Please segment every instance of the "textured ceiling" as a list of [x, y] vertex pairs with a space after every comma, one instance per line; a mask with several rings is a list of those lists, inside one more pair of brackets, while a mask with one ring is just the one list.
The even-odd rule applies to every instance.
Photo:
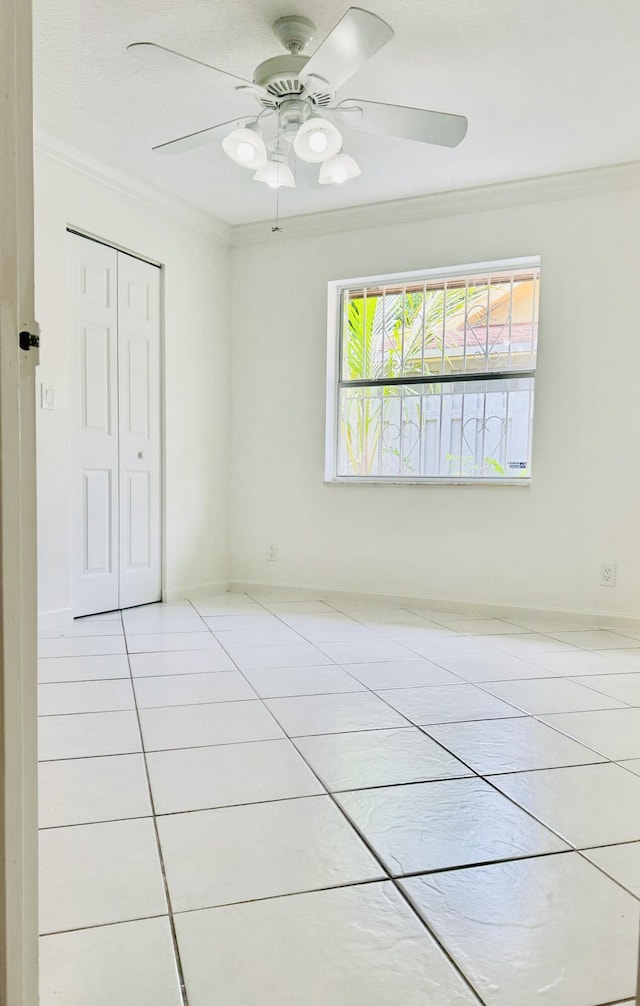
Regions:
[[[470, 125], [466, 139], [454, 150], [367, 135], [354, 136], [344, 147], [359, 160], [364, 173], [345, 185], [280, 191], [280, 211], [287, 216], [494, 182], [640, 159], [640, 4], [633, 0], [362, 0], [362, 4], [389, 21], [397, 35], [341, 92], [340, 96], [410, 104], [467, 115]], [[297, 12], [315, 20], [318, 42], [343, 14], [349, 0], [79, 0], [34, 0], [35, 122], [73, 146], [144, 177], [232, 223], [269, 219], [275, 208], [275, 194], [225, 157], [218, 143], [171, 158], [152, 154], [150, 146], [231, 118], [247, 108], [246, 99], [198, 72], [160, 71], [135, 64], [124, 51], [131, 41], [155, 41], [249, 78], [258, 62], [283, 52], [270, 29], [275, 18]]]

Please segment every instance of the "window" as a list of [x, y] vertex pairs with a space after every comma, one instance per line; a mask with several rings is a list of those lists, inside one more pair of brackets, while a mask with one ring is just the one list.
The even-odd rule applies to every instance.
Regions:
[[538, 317], [539, 259], [533, 258], [330, 284], [327, 455], [326, 479], [334, 481], [417, 482], [497, 482], [529, 480], [531, 473], [531, 442]]

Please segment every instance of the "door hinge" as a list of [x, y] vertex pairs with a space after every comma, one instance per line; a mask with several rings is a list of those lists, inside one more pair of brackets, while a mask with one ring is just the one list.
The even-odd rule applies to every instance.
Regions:
[[32, 348], [40, 348], [40, 336], [39, 332], [35, 333], [31, 333], [26, 330], [19, 333], [19, 343], [21, 350], [28, 351]]

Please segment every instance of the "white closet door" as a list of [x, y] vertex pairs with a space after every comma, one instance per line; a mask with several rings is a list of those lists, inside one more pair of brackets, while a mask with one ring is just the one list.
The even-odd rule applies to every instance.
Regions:
[[160, 511], [161, 489], [160, 396], [160, 269], [122, 253], [118, 253], [118, 370], [120, 499], [119, 606], [123, 608], [161, 599], [161, 522]]
[[113, 249], [71, 234], [68, 238], [68, 274], [73, 445], [72, 450], [71, 537], [72, 594], [75, 616], [118, 608], [119, 598], [118, 539], [118, 380], [117, 253]]

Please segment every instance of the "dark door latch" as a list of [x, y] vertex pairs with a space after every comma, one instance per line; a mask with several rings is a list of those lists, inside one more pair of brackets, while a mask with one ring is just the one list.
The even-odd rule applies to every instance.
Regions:
[[33, 334], [27, 331], [21, 331], [19, 334], [19, 345], [22, 350], [27, 351], [33, 348], [39, 348], [40, 344], [40, 338], [39, 334]]

